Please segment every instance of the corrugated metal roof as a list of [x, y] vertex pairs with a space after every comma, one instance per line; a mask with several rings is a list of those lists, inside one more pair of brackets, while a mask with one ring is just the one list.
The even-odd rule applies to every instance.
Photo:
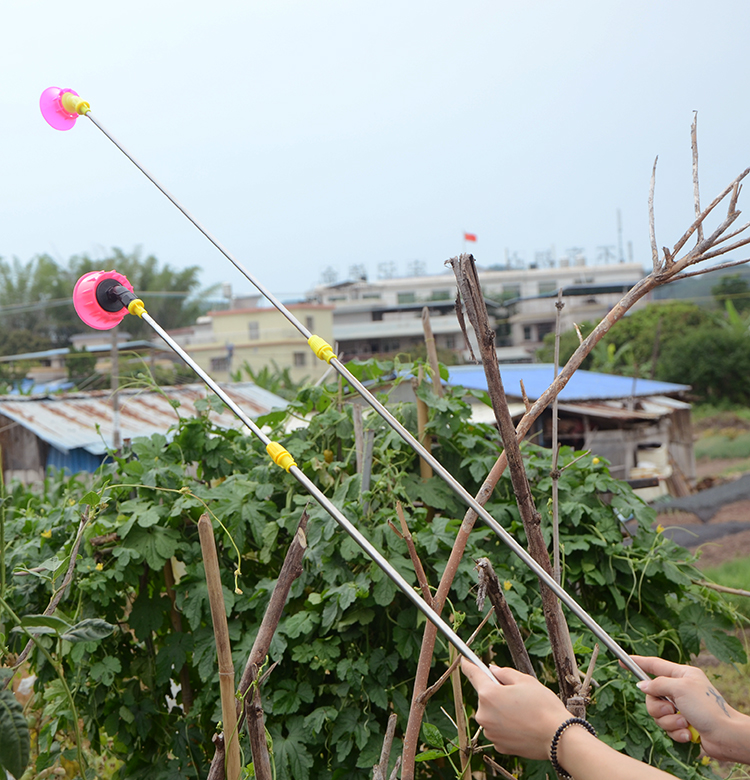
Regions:
[[[576, 401], [599, 400], [672, 394], [691, 389], [688, 385], [627, 377], [582, 370], [577, 370], [558, 396], [561, 401]], [[506, 395], [513, 397], [521, 397], [520, 383], [522, 380], [529, 399], [534, 400], [540, 397], [553, 381], [554, 375], [554, 368], [552, 364], [502, 364], [499, 366]], [[449, 369], [449, 383], [473, 389], [487, 390], [487, 384], [484, 372], [481, 366], [453, 366]]]
[[[103, 454], [113, 443], [113, 421], [111, 391], [96, 391], [55, 396], [0, 397], [0, 414], [14, 421], [64, 453], [77, 448], [82, 448], [94, 455]], [[178, 416], [189, 417], [196, 415], [195, 401], [208, 395], [205, 386], [200, 383], [175, 387], [163, 387], [160, 392], [131, 389], [120, 391], [120, 432], [123, 439], [165, 432], [178, 421]], [[286, 400], [249, 382], [220, 384], [230, 398], [252, 418], [265, 414], [273, 409], [286, 407]], [[240, 428], [243, 424], [226, 408], [221, 414], [211, 413], [211, 419], [223, 428]], [[177, 410], [169, 403], [170, 398], [181, 404]]]

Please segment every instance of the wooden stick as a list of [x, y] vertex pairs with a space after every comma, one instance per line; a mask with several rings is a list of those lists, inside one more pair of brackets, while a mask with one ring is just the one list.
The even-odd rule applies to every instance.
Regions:
[[[541, 517], [535, 505], [509, 409], [498, 365], [494, 344], [494, 330], [490, 327], [474, 259], [471, 255], [465, 254], [448, 261], [454, 270], [460, 295], [465, 304], [467, 315], [477, 337], [490, 396], [510, 470], [511, 481], [527, 539], [529, 552], [551, 577], [552, 571], [549, 554], [541, 529]], [[578, 674], [567, 624], [558, 598], [547, 586], [540, 581], [541, 600], [563, 701], [576, 693], [568, 681], [569, 677], [577, 678]]]
[[439, 369], [439, 364], [435, 340], [431, 326], [429, 307], [423, 307], [421, 316], [425, 338], [426, 351], [432, 374], [433, 390], [439, 397], [443, 397], [443, 389]]
[[[461, 661], [460, 655], [453, 660], [448, 668], [434, 684], [422, 692], [419, 700], [421, 704], [425, 704], [442, 686], [448, 680], [455, 669], [457, 669]], [[494, 607], [491, 607], [487, 614], [467, 641], [467, 645], [471, 646], [474, 640], [479, 634], [494, 613]]]
[[[379, 762], [373, 766], [373, 780], [386, 780], [386, 778], [395, 731], [398, 718], [397, 713], [391, 713], [388, 722]], [[400, 764], [400, 755], [396, 762], [396, 769]]]
[[415, 547], [411, 534], [406, 521], [402, 506], [400, 502], [396, 502], [396, 508], [402, 531], [402, 537], [406, 542], [410, 557], [412, 561], [422, 593], [423, 598], [428, 605], [432, 606], [432, 596], [424, 569]]
[[[461, 682], [461, 673], [457, 666], [451, 673], [451, 682], [455, 713], [456, 717], [455, 724], [458, 737], [461, 768], [460, 780], [468, 777], [467, 773], [470, 769], [471, 752], [469, 747], [468, 726], [463, 705], [463, 696]], [[457, 652], [451, 644], [449, 647], [449, 658], [452, 663], [457, 658]]]
[[[497, 575], [494, 570], [489, 559], [485, 557], [477, 560], [475, 568], [479, 574], [480, 584], [480, 593], [486, 593], [495, 611], [497, 621], [502, 631], [512, 657], [515, 668], [524, 673], [536, 678], [536, 674], [525, 646], [520, 630], [503, 594]], [[477, 605], [481, 609], [483, 605], [479, 603], [479, 598]]]
[[[417, 414], [418, 436], [419, 441], [429, 453], [431, 450], [431, 435], [425, 431], [429, 420], [429, 411], [427, 405], [422, 399], [417, 396], [416, 401]], [[422, 481], [426, 481], [433, 476], [433, 470], [429, 463], [420, 457], [420, 473]], [[422, 383], [424, 379], [424, 368], [421, 364], [418, 370], [418, 374], [414, 384], [416, 396], [416, 390]]]
[[[552, 407], [552, 443], [553, 459], [551, 471], [552, 487], [552, 521], [553, 543], [553, 575], [557, 583], [561, 584], [561, 561], [559, 535], [559, 482], [560, 472], [558, 468], [559, 447], [558, 440], [559, 419], [558, 408], [558, 396], [554, 397]], [[562, 288], [559, 288], [556, 306], [554, 361], [554, 379], [559, 372], [560, 335], [561, 327], [561, 313], [564, 306], [562, 299]]]
[[488, 755], [483, 755], [482, 757], [484, 762], [491, 768], [496, 772], [500, 774], [505, 780], [517, 780], [516, 776], [511, 774], [501, 766]]
[[226, 780], [239, 780], [241, 771], [239, 741], [234, 692], [234, 669], [231, 652], [225, 606], [221, 582], [219, 564], [213, 531], [208, 514], [204, 513], [197, 522], [204, 564], [217, 653], [222, 711], [224, 741], [226, 752]]
[[[258, 680], [259, 671], [268, 651], [279, 622], [291, 587], [294, 581], [302, 572], [302, 561], [307, 545], [305, 532], [309, 516], [305, 510], [302, 514], [293, 540], [288, 550], [245, 667], [239, 686], [239, 700], [235, 710], [240, 723], [247, 718], [255, 775], [258, 780], [269, 780], [273, 777], [265, 734], [264, 717], [260, 693], [260, 689], [265, 676]], [[247, 701], [247, 693], [253, 685], [251, 701]], [[212, 767], [217, 760], [215, 755]]]
[[728, 593], [729, 594], [743, 596], [750, 596], [750, 591], [723, 586], [703, 580], [693, 580], [693, 583], [699, 585], [712, 589], [718, 592]]

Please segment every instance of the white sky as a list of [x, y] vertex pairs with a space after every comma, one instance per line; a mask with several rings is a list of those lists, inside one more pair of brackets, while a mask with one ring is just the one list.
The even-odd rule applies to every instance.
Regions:
[[4, 112], [0, 198], [0, 256], [25, 260], [44, 252], [63, 262], [75, 253], [103, 257], [113, 245], [129, 252], [138, 245], [172, 266], [201, 265], [203, 285], [230, 281], [236, 292], [250, 292], [251, 286], [84, 117], [67, 133], [50, 129], [39, 114], [38, 97], [47, 86], [71, 87], [91, 103], [93, 115], [273, 292], [285, 298], [302, 295], [330, 264], [343, 280], [353, 264], [363, 264], [374, 279], [380, 263], [393, 263], [399, 276], [416, 260], [430, 273], [443, 272], [443, 261], [463, 250], [462, 232], [476, 232], [479, 241], [469, 246], [482, 266], [504, 262], [506, 248], [531, 262], [536, 251], [554, 248], [557, 257], [576, 245], [593, 261], [600, 245], [617, 245], [617, 209], [621, 210], [625, 248], [632, 241], [635, 259], [650, 264], [646, 199], [654, 155], [659, 154], [656, 206], [658, 245], [673, 244], [693, 218], [689, 133], [693, 110], [698, 110], [704, 204], [750, 163], [750, 110], [748, 103], [750, 4], [747, 0], [626, 0], [452, 0], [200, 0], [130, 0], [126, 3], [46, 0], [5, 0], [0, 9], [0, 71]]

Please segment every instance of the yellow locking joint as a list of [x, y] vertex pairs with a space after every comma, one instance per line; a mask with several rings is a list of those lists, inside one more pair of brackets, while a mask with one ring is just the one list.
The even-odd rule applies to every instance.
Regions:
[[266, 451], [275, 463], [282, 468], [289, 472], [290, 468], [297, 465], [292, 455], [278, 442], [271, 441], [266, 447]]
[[309, 345], [318, 358], [330, 364], [330, 360], [336, 356], [332, 347], [321, 337], [313, 334], [308, 340]]
[[63, 108], [70, 113], [73, 114], [86, 115], [90, 110], [90, 104], [79, 96], [74, 94], [73, 92], [63, 92], [60, 96], [60, 100]]

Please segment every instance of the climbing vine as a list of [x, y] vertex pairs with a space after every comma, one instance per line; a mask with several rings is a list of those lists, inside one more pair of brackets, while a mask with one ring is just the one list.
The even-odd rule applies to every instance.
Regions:
[[[262, 691], [277, 780], [367, 779], [379, 757], [389, 711], [406, 720], [424, 618], [323, 510], [312, 503], [293, 478], [270, 462], [261, 445], [241, 431], [216, 429], [209, 416], [216, 399], [207, 399], [198, 418], [180, 420], [170, 434], [136, 440], [89, 480], [55, 473], [35, 492], [13, 485], [6, 503], [6, 602], [17, 616], [42, 614], [64, 571], [83, 508], [90, 512], [72, 586], [54, 614], [70, 626], [91, 618], [111, 625], [109, 635], [71, 644], [61, 636], [39, 635], [47, 654], [33, 650], [28, 659], [36, 680], [30, 778], [67, 760], [81, 776], [80, 759], [69, 746], [75, 718], [59, 678], [62, 674], [82, 721], [91, 754], [117, 758], [116, 778], [204, 778], [213, 753], [211, 738], [221, 717], [215, 649], [196, 521], [208, 509], [218, 542], [235, 669], [242, 670], [287, 548], [305, 506], [310, 513], [304, 571], [296, 581], [270, 649], [270, 662], [277, 662]], [[728, 632], [734, 615], [717, 594], [692, 583], [697, 577], [687, 553], [652, 528], [654, 513], [608, 472], [606, 462], [562, 448], [561, 465], [577, 461], [562, 471], [559, 486], [565, 585], [604, 628], [628, 650], [685, 662], [704, 645], [723, 661], [744, 658], [741, 644]], [[414, 453], [374, 415], [364, 414], [364, 427], [375, 430], [371, 480], [365, 492], [356, 465], [352, 404], [339, 385], [303, 389], [286, 412], [273, 412], [261, 420], [290, 451], [302, 469], [373, 542], [409, 582], [417, 583], [404, 539], [394, 531], [396, 501], [401, 501], [429, 582], [437, 583], [465, 509], [439, 478], [422, 481]], [[540, 679], [549, 682], [555, 677], [535, 579], [489, 530], [476, 526], [454, 584], [449, 614], [463, 637], [471, 635], [485, 616], [476, 606], [474, 560], [487, 555], [492, 561]], [[655, 728], [628, 673], [606, 657], [599, 664], [589, 717], [609, 744], [686, 779], [705, 775], [694, 748], [675, 745]], [[418, 392], [431, 408], [430, 428], [437, 456], [471, 493], [477, 490], [501, 448], [495, 428], [471, 422], [465, 391], [457, 387], [440, 399], [424, 386]], [[447, 715], [453, 707], [450, 690], [440, 690], [428, 704], [420, 771], [424, 777], [455, 777], [450, 761], [457, 735]], [[549, 522], [550, 453], [527, 443], [523, 454], [545, 529]], [[523, 529], [507, 477], [502, 479], [486, 507], [522, 543]], [[472, 646], [502, 664], [511, 663], [501, 636], [490, 619]], [[2, 666], [10, 666], [28, 639], [3, 612]], [[586, 627], [568, 616], [576, 654], [585, 667], [595, 642]], [[411, 367], [375, 362], [352, 366], [364, 380]], [[543, 778], [550, 765], [502, 759], [525, 778]], [[416, 431], [415, 405], [406, 403], [394, 408], [406, 426]], [[436, 679], [448, 664], [449, 648], [440, 642], [434, 658]], [[307, 423], [285, 434], [289, 414]], [[245, 764], [251, 760], [244, 736]]]

